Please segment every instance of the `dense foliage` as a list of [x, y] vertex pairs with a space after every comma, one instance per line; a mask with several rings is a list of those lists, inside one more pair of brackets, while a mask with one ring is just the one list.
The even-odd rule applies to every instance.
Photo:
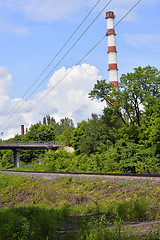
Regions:
[[[103, 172], [110, 171], [127, 172], [150, 173], [159, 173], [160, 159], [160, 72], [155, 67], [147, 66], [143, 68], [139, 67], [134, 69], [134, 72], [125, 74], [121, 76], [118, 88], [106, 83], [106, 80], [97, 80], [97, 82], [89, 94], [90, 99], [97, 99], [106, 102], [106, 106], [101, 116], [97, 116], [96, 114], [92, 114], [91, 118], [86, 121], [79, 122], [75, 128], [72, 120], [68, 118], [61, 119], [57, 124], [54, 118], [48, 115], [43, 117], [43, 121], [32, 125], [24, 136], [17, 135], [13, 140], [38, 141], [49, 141], [56, 140], [63, 141], [66, 146], [72, 146], [75, 151], [72, 155], [61, 151], [57, 153], [53, 152], [35, 151], [21, 151], [20, 155], [21, 161], [31, 164], [38, 160], [41, 164], [38, 168], [43, 168], [49, 171], [78, 171]], [[13, 160], [12, 151], [0, 151], [0, 163], [1, 167], [13, 167]]]
[[[26, 129], [26, 134], [24, 135], [18, 135], [18, 134], [13, 138], [9, 139], [9, 141], [47, 141], [63, 141], [65, 145], [69, 145], [70, 140], [74, 127], [73, 121], [71, 119], [67, 118], [61, 119], [59, 123], [56, 123], [56, 122], [53, 117], [51, 117], [47, 115], [43, 119], [43, 123], [40, 122], [32, 125], [29, 129]], [[21, 150], [20, 153], [20, 160], [25, 163], [29, 163], [34, 162], [34, 161], [39, 162], [40, 159], [44, 157], [45, 151], [37, 150]], [[10, 150], [1, 150], [0, 153], [0, 166], [5, 168], [9, 168], [13, 167], [13, 152]]]

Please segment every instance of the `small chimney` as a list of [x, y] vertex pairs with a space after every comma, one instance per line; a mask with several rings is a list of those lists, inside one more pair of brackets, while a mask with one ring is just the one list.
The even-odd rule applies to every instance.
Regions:
[[21, 125], [21, 135], [24, 135], [24, 125]]
[[114, 12], [110, 11], [108, 12], [106, 12], [107, 26], [107, 34], [106, 34], [108, 38], [108, 54], [109, 70], [108, 68], [109, 74], [109, 83], [114, 85], [114, 87], [118, 87], [118, 76], [117, 59], [117, 54], [116, 47], [115, 34], [114, 23], [114, 19], [115, 17]]

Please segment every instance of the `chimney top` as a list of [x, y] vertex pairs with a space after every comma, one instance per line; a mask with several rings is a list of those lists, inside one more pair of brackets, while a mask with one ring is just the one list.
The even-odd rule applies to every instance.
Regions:
[[106, 13], [106, 19], [109, 18], [115, 18], [114, 12], [113, 11], [109, 11], [107, 12]]

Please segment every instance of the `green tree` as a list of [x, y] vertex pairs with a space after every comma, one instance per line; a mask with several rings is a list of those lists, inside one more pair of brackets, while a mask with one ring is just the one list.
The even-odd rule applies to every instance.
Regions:
[[25, 140], [28, 141], [51, 141], [55, 140], [55, 136], [54, 127], [50, 125], [35, 123], [37, 124], [35, 124], [30, 127], [28, 132], [27, 133], [24, 137]]
[[[110, 122], [106, 115], [104, 115], [99, 118], [96, 114], [92, 114], [91, 119], [88, 119], [88, 122], [84, 121], [82, 123], [78, 124], [77, 128], [73, 131], [73, 135], [71, 140], [71, 144], [74, 148], [78, 154], [85, 154], [90, 155], [94, 153], [99, 152], [99, 153], [104, 151], [104, 149], [107, 150], [107, 146], [109, 146], [111, 142], [115, 143], [116, 137], [115, 130], [118, 125], [117, 124], [117, 120], [114, 121], [110, 115], [110, 117], [113, 121]], [[108, 112], [108, 116], [109, 114], [111, 112]]]
[[51, 141], [55, 140], [55, 136], [54, 127], [50, 125], [48, 125], [42, 124], [44, 125], [40, 125], [37, 130], [38, 130], [37, 135], [38, 141]]
[[159, 158], [160, 158], [160, 117], [155, 115], [156, 114], [152, 114], [152, 115], [150, 119], [149, 126], [144, 126], [144, 132], [141, 138], [143, 139], [140, 141], [144, 141], [146, 147], [152, 147], [152, 151], [153, 151], [155, 156]]
[[27, 141], [39, 141], [38, 136], [38, 128], [39, 128], [41, 124], [37, 123], [32, 125], [31, 126], [26, 134], [25, 136], [24, 134], [24, 140]]
[[95, 153], [97, 151], [97, 147], [99, 144], [101, 140], [102, 134], [103, 136], [101, 125], [99, 125], [99, 119], [97, 115], [96, 114], [92, 114], [92, 118], [88, 120], [88, 122], [84, 127], [84, 133], [85, 133], [81, 138], [79, 144], [79, 148], [81, 153], [89, 155], [92, 153]]
[[20, 135], [17, 134], [13, 137], [15, 138], [11, 138], [6, 141], [23, 141], [24, 135]]
[[160, 71], [154, 67], [148, 66], [143, 68], [141, 67], [135, 68], [133, 73], [122, 74], [118, 88], [113, 87], [111, 84], [107, 84], [105, 80], [98, 80], [93, 89], [89, 94], [90, 99], [98, 99], [106, 102], [106, 108], [112, 110], [114, 117], [121, 119], [121, 125], [119, 133], [121, 136], [126, 138], [126, 141], [130, 140], [136, 142], [134, 143], [139, 143], [143, 122], [146, 121], [151, 116], [157, 107], [157, 102], [160, 101]]
[[47, 115], [43, 117], [43, 124], [48, 125], [50, 125], [54, 127], [55, 134], [58, 136], [62, 134], [67, 128], [74, 129], [74, 125], [73, 120], [67, 117], [66, 117], [59, 120], [61, 121], [57, 122], [56, 121], [53, 116], [52, 118], [50, 115]]
[[141, 67], [135, 68], [133, 73], [122, 74], [118, 88], [113, 88], [112, 84], [107, 84], [105, 80], [98, 80], [94, 87], [94, 89], [89, 93], [89, 97], [92, 99], [96, 98], [102, 101], [106, 101], [107, 107], [112, 108], [115, 113], [121, 118], [124, 124], [135, 124], [140, 127], [141, 125], [141, 121], [145, 111], [149, 108], [153, 107], [156, 98], [160, 96], [160, 71], [154, 67], [148, 66], [143, 68]]
[[112, 108], [105, 108], [102, 115], [101, 116], [99, 121], [99, 125], [102, 127], [103, 125], [103, 129], [104, 135], [105, 140], [108, 140], [111, 141], [114, 145], [117, 140], [118, 140], [120, 136], [119, 135], [119, 128], [120, 130], [123, 125], [123, 122], [117, 113], [116, 115], [114, 111]]
[[67, 117], [61, 119], [60, 120], [57, 124], [56, 133], [58, 135], [62, 134], [67, 128], [74, 129], [74, 125], [73, 120]]
[[50, 125], [54, 127], [55, 127], [56, 123], [55, 119], [54, 118], [54, 117], [49, 116], [51, 115], [47, 115], [43, 117], [43, 124]]
[[89, 124], [85, 121], [80, 122], [82, 123], [78, 123], [77, 128], [76, 127], [73, 131], [73, 134], [70, 142], [72, 147], [75, 149], [76, 154], [80, 154], [81, 153], [80, 148], [80, 140], [81, 142], [84, 138], [85, 140], [86, 135], [85, 130], [87, 124]]
[[[54, 127], [50, 125], [35, 123], [37, 124], [32, 125], [29, 129], [27, 133], [23, 136], [23, 140], [26, 141], [53, 141], [55, 140], [55, 136]], [[20, 153], [20, 160], [24, 162], [29, 163], [35, 160], [38, 160], [43, 154], [44, 156], [45, 151], [43, 150], [21, 150]]]
[[58, 136], [58, 141], [62, 141], [66, 146], [70, 146], [72, 144], [70, 142], [73, 135], [73, 129], [69, 127], [65, 129], [62, 134]]
[[0, 158], [1, 166], [7, 168], [9, 168], [14, 166], [14, 161], [13, 154], [12, 150], [1, 150], [0, 153]]
[[107, 141], [112, 139], [113, 140], [111, 135], [108, 130], [107, 126], [103, 120], [104, 119], [99, 118], [96, 114], [92, 114], [91, 119], [88, 119], [88, 123], [84, 126], [84, 134], [81, 138], [79, 142], [79, 149], [82, 154], [85, 154], [90, 155], [97, 152], [97, 151], [100, 152], [100, 148], [101, 148], [103, 144], [107, 145]]

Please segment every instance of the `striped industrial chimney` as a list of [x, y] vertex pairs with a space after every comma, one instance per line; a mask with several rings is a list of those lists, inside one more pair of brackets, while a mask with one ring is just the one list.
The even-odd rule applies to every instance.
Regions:
[[21, 125], [21, 135], [24, 135], [24, 125]]
[[109, 69], [108, 68], [109, 74], [109, 83], [115, 85], [113, 86], [118, 87], [118, 77], [117, 60], [117, 55], [116, 46], [115, 35], [114, 23], [114, 19], [115, 17], [114, 12], [110, 11], [108, 11], [107, 13], [106, 11], [107, 27], [107, 34], [106, 34], [108, 38], [108, 53]]

